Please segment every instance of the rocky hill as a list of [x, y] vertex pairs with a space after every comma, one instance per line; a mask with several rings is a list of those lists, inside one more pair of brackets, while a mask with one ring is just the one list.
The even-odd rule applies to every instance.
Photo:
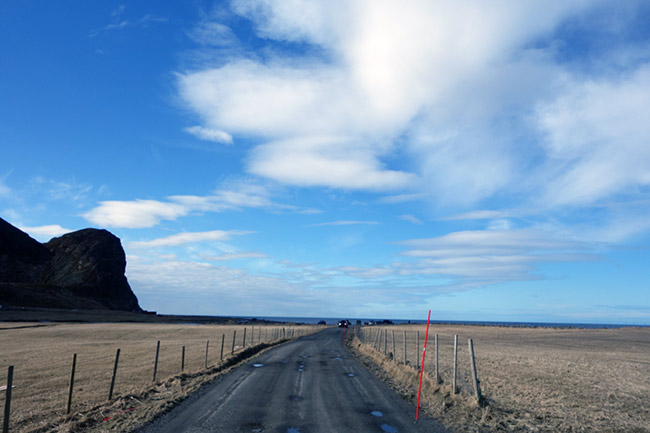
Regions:
[[13, 306], [80, 309], [103, 309], [137, 311], [142, 311], [125, 277], [126, 259], [124, 251], [118, 238], [106, 230], [86, 229], [66, 234], [42, 244], [12, 225], [0, 218], [0, 306]]

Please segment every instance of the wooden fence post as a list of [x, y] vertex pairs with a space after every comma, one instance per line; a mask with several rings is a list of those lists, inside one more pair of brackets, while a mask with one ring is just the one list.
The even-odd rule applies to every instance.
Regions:
[[118, 367], [119, 357], [120, 353], [120, 349], [118, 348], [116, 352], [116, 356], [114, 366], [109, 393], [108, 402], [109, 400], [109, 403], [112, 398], [115, 383], [116, 375]]
[[480, 404], [482, 399], [481, 391], [480, 389], [475, 362], [473, 342], [471, 338], [468, 341], [468, 345], [469, 351], [472, 370], [472, 376], [474, 387], [476, 399], [477, 403]]
[[403, 331], [404, 341], [404, 364], [407, 365], [407, 339], [406, 330]]
[[384, 354], [386, 357], [387, 353], [387, 332], [385, 332], [384, 335]]
[[235, 343], [236, 337], [236, 330], [234, 330], [233, 335], [233, 340], [231, 350], [231, 355], [234, 354]]
[[153, 382], [157, 381], [156, 380], [158, 364], [160, 347], [160, 340], [158, 340], [157, 343], [155, 359], [154, 365], [153, 378]]
[[222, 334], [222, 343], [221, 348], [220, 361], [224, 360], [223, 359], [223, 354], [225, 339], [225, 334]]
[[261, 335], [261, 326], [259, 326], [258, 329], [258, 344], [260, 344], [262, 342], [261, 337], [262, 333]]
[[246, 331], [247, 331], [246, 327], [244, 327], [243, 342], [243, 348], [247, 347], [246, 346]]
[[11, 403], [13, 376], [14, 366], [9, 366], [7, 376], [7, 385], [5, 397], [5, 405], [3, 425], [3, 433], [8, 433], [9, 429], [10, 409]]
[[205, 363], [205, 367], [207, 370], [208, 366], [208, 356], [209, 344], [209, 340], [207, 340], [206, 343]]
[[458, 336], [459, 335], [455, 334], [454, 341], [454, 358], [453, 379], [453, 386], [452, 384], [453, 389], [452, 393], [456, 395], [457, 389], [457, 354]]
[[419, 335], [420, 337], [419, 331], [420, 330], [416, 331], [416, 347], [417, 345], [416, 352], [416, 368], [418, 368], [419, 370], [420, 364], [419, 358], [420, 354], [420, 340]]
[[392, 332], [392, 340], [393, 352], [392, 350], [393, 356], [393, 361], [397, 363], [396, 352], [395, 337], [395, 333], [393, 329]]
[[435, 380], [436, 384], [440, 384], [439, 371], [439, 363], [438, 359], [439, 359], [438, 355], [439, 351], [438, 346], [439, 348], [438, 341], [438, 334], [435, 334]]
[[70, 382], [69, 391], [66, 414], [69, 414], [71, 410], [71, 403], [72, 399], [75, 374], [77, 355], [78, 354], [74, 353], [71, 374]]
[[182, 346], [182, 353], [181, 368], [181, 372], [185, 371], [184, 370], [185, 360], [185, 346]]

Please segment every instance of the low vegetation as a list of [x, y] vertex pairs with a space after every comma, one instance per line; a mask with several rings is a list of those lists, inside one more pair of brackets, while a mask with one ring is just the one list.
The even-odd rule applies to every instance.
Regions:
[[[310, 326], [254, 325], [199, 325], [112, 323], [94, 324], [9, 323], [0, 323], [0, 384], [5, 384], [8, 365], [14, 365], [13, 392], [11, 412], [11, 432], [41, 432], [128, 431], [168, 409], [176, 403], [237, 363], [289, 338], [312, 332], [316, 329]], [[71, 413], [66, 415], [72, 360], [76, 352], [77, 360]], [[108, 401], [109, 391], [116, 353], [119, 347], [120, 355], [112, 401]], [[156, 382], [153, 377], [157, 341], [161, 341]], [[185, 364], [182, 372], [182, 346], [185, 346]], [[224, 342], [223, 361], [221, 357], [222, 337]], [[206, 370], [206, 344], [209, 340]], [[246, 329], [246, 347], [244, 348], [244, 331]]]
[[[650, 328], [590, 329], [517, 328], [501, 327], [436, 325], [430, 328], [421, 406], [425, 412], [460, 432], [525, 431], [546, 432], [650, 432]], [[420, 331], [420, 351], [423, 345], [425, 326], [389, 326], [385, 356], [383, 336], [378, 351], [374, 345], [378, 327], [365, 328], [349, 341], [350, 346], [366, 365], [404, 397], [415, 403], [419, 377], [416, 367], [416, 331]], [[474, 340], [477, 370], [485, 402], [479, 406], [474, 396], [467, 344], [468, 337]], [[459, 335], [458, 363], [459, 369], [459, 394], [452, 393], [454, 335]], [[439, 360], [440, 384], [434, 381], [434, 334], [439, 336]], [[407, 330], [407, 364], [404, 364], [403, 330]], [[391, 331], [395, 331], [396, 349], [392, 354]]]

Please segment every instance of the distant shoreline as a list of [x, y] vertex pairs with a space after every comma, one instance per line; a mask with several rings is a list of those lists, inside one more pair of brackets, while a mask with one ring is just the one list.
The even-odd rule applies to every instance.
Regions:
[[[399, 325], [412, 324], [425, 324], [426, 320], [390, 319], [377, 318], [323, 317], [248, 316], [177, 315], [173, 314], [157, 314], [153, 312], [139, 313], [115, 310], [72, 310], [39, 308], [5, 307], [0, 310], [0, 321], [7, 322], [78, 322], [82, 323], [101, 322], [111, 323], [117, 322], [173, 323], [198, 324], [251, 323], [286, 323], [317, 324], [323, 321], [328, 325], [336, 325], [340, 319], [348, 319], [354, 326], [359, 320], [362, 325], [368, 324], [385, 326], [391, 324]], [[612, 329], [632, 327], [649, 327], [650, 325], [634, 324], [609, 324], [575, 323], [484, 321], [439, 320], [432, 320], [431, 323], [437, 325], [450, 325], [504, 327], [570, 329]]]
[[[442, 320], [431, 320], [431, 324], [440, 325], [456, 325], [479, 326], [508, 327], [536, 328], [575, 329], [612, 329], [630, 327], [650, 327], [650, 325], [632, 324], [599, 324], [577, 323], [531, 322], [482, 321]], [[268, 320], [280, 322], [315, 324], [322, 320], [329, 325], [336, 324], [338, 320], [345, 319], [349, 319], [354, 326], [358, 319], [362, 324], [373, 321], [377, 325], [386, 325], [383, 320], [388, 320], [393, 324], [397, 325], [412, 324], [426, 324], [426, 320], [390, 319], [346, 318], [348, 317], [334, 318], [325, 318], [319, 317], [315, 318], [305, 317], [287, 317], [257, 316], [258, 320]]]

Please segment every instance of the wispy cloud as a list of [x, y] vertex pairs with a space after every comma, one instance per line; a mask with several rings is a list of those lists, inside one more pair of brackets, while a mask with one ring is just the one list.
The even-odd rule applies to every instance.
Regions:
[[265, 254], [260, 252], [256, 252], [248, 252], [226, 253], [217, 256], [211, 255], [203, 255], [202, 258], [208, 261], [218, 261], [216, 262], [226, 261], [246, 259], [256, 259], [265, 258], [269, 257]]
[[232, 29], [226, 25], [216, 21], [204, 20], [198, 24], [188, 33], [189, 37], [197, 43], [203, 46], [216, 47], [230, 47], [237, 46], [239, 42]]
[[233, 139], [231, 135], [225, 132], [202, 127], [200, 126], [193, 126], [183, 129], [188, 133], [202, 140], [210, 141], [218, 143], [227, 144], [233, 144]]
[[409, 214], [403, 214], [405, 215], [400, 215], [399, 218], [405, 221], [410, 222], [414, 224], [422, 225], [424, 223], [421, 220], [413, 215]]
[[[211, 263], [180, 260], [172, 257], [153, 260], [130, 254], [128, 258], [127, 276], [131, 284], [138, 289], [138, 297], [146, 309], [149, 302], [174, 306], [173, 313], [251, 315], [251, 299], [256, 301], [255, 314], [274, 316], [291, 316], [297, 311], [307, 317], [338, 316], [343, 311], [348, 311], [350, 315], [360, 317], [375, 316], [379, 314], [402, 314], [420, 306], [424, 298], [422, 293], [413, 294], [394, 289], [386, 290], [377, 290], [376, 286], [354, 285], [355, 289], [351, 291], [349, 285], [332, 284], [332, 279], [341, 274], [342, 270], [323, 270], [311, 265], [285, 263], [277, 269], [256, 272], [243, 268], [220, 266]], [[381, 282], [381, 278], [374, 278], [371, 271], [348, 269], [350, 273], [357, 273], [364, 281]], [[383, 305], [390, 305], [390, 309], [377, 309]], [[178, 296], [179, 291], [183, 293], [182, 297]]]
[[169, 196], [164, 200], [147, 200], [139, 199], [128, 201], [103, 201], [95, 208], [81, 215], [94, 224], [105, 227], [143, 228], [156, 226], [163, 221], [173, 221], [195, 212], [220, 212], [238, 210], [249, 208], [264, 208], [270, 211], [300, 213], [314, 213], [319, 211], [275, 203], [271, 198], [271, 191], [258, 183], [245, 182], [237, 182], [225, 183], [221, 188], [206, 196], [186, 195]]
[[202, 242], [222, 242], [230, 240], [233, 236], [239, 236], [254, 233], [249, 231], [233, 231], [211, 230], [213, 231], [197, 232], [184, 232], [169, 236], [146, 241], [139, 241], [129, 242], [129, 247], [138, 248], [153, 248], [171, 246], [177, 246], [186, 244], [190, 244]]
[[[556, 5], [546, 8], [530, 5], [513, 8], [497, 5], [486, 5], [478, 12], [464, 4], [449, 6], [420, 3], [406, 7], [371, 1], [357, 7], [299, 3], [288, 8], [282, 2], [270, 1], [262, 4], [240, 1], [233, 4], [234, 11], [252, 21], [259, 36], [267, 40], [301, 42], [321, 49], [328, 55], [324, 58], [286, 56], [283, 50], [272, 53], [264, 60], [252, 60], [242, 52], [220, 67], [208, 67], [179, 75], [179, 91], [182, 98], [211, 128], [260, 137], [261, 144], [251, 152], [248, 169], [251, 173], [291, 185], [384, 191], [412, 187], [419, 177], [410, 171], [391, 169], [389, 163], [395, 137], [402, 135], [408, 138], [413, 151], [425, 165], [417, 168], [427, 183], [435, 182], [437, 191], [451, 191], [440, 186], [461, 185], [453, 188], [455, 199], [476, 200], [491, 194], [511, 180], [513, 161], [505, 157], [511, 148], [493, 140], [496, 134], [480, 129], [468, 129], [459, 124], [480, 111], [466, 107], [476, 107], [475, 98], [492, 99], [495, 87], [505, 89], [528, 68], [532, 71], [539, 61], [527, 59], [513, 66], [507, 57], [537, 35], [549, 31], [565, 16], [580, 9], [579, 5]], [[543, 80], [539, 73], [530, 85], [517, 81], [528, 93]], [[480, 119], [490, 125], [492, 113], [488, 113]], [[215, 21], [218, 34], [229, 32]], [[501, 76], [499, 84], [491, 81]], [[431, 145], [431, 136], [438, 145]]]
[[40, 176], [35, 176], [26, 187], [33, 193], [40, 194], [44, 196], [47, 201], [68, 200], [74, 202], [80, 202], [87, 198], [93, 187], [86, 184], [80, 183], [75, 180], [63, 181], [47, 178]]
[[0, 178], [0, 197], [8, 197], [10, 196], [12, 191], [10, 187], [6, 185], [5, 181], [6, 177], [4, 178]]
[[454, 232], [440, 237], [408, 240], [398, 243], [409, 248], [401, 255], [418, 259], [414, 262], [400, 264], [397, 271], [404, 275], [434, 275], [457, 278], [455, 288], [473, 287], [510, 281], [522, 281], [540, 278], [540, 274], [535, 274], [536, 265], [543, 263], [593, 260], [597, 258], [595, 247], [590, 244], [576, 240], [567, 239], [555, 233], [536, 229], [519, 229], [517, 230], [487, 230]]
[[[243, 46], [223, 60], [177, 75], [180, 98], [201, 117], [206, 128], [255, 138], [246, 162], [247, 172], [288, 185], [396, 193], [381, 200], [393, 203], [422, 199], [453, 208], [467, 209], [484, 200], [499, 197], [504, 205], [547, 209], [588, 204], [617, 195], [639, 195], [648, 184], [648, 122], [643, 96], [649, 90], [647, 56], [622, 56], [601, 75], [586, 77], [557, 57], [558, 42], [571, 47], [571, 35], [559, 31], [566, 21], [587, 12], [596, 13], [593, 2], [564, 2], [551, 5], [531, 2], [517, 6], [460, 2], [452, 6], [418, 2], [405, 6], [379, 2], [366, 2], [355, 6], [297, 2], [289, 8], [282, 1], [252, 2], [241, 0], [231, 4], [232, 11], [250, 21], [259, 37], [277, 47], [261, 56], [250, 56]], [[214, 31], [216, 41], [231, 41], [231, 32], [218, 17], [200, 25]], [[467, 212], [459, 219], [510, 218], [496, 208], [490, 216]], [[283, 48], [285, 42], [299, 42], [309, 48], [305, 56]], [[609, 5], [604, 13], [614, 16], [613, 29], [632, 12], [609, 14], [619, 6]], [[608, 55], [617, 50], [603, 46]]]
[[451, 221], [460, 220], [478, 220], [489, 219], [504, 218], [511, 217], [515, 215], [519, 215], [519, 213], [506, 210], [474, 210], [472, 211], [448, 217], [442, 218], [442, 220], [447, 220]]
[[348, 266], [338, 267], [333, 269], [340, 272], [341, 272], [351, 277], [363, 279], [375, 279], [393, 275], [395, 274], [395, 270], [388, 267], [364, 268], [360, 267]]
[[72, 229], [68, 229], [63, 227], [59, 225], [46, 225], [44, 226], [30, 227], [24, 226], [18, 227], [23, 231], [27, 233], [31, 236], [40, 241], [43, 242], [47, 241], [54, 237], [60, 236], [73, 231]]
[[111, 23], [108, 24], [100, 28], [92, 30], [89, 34], [90, 37], [94, 37], [103, 32], [107, 32], [132, 27], [146, 28], [153, 23], [163, 23], [168, 21], [167, 18], [157, 16], [152, 14], [148, 14], [136, 20], [130, 20], [122, 18], [126, 9], [124, 5], [121, 5], [111, 13]]
[[650, 116], [647, 109], [648, 101], [645, 96], [650, 94], [650, 62], [621, 78], [568, 83], [566, 92], [551, 102], [540, 106], [536, 112], [540, 127], [547, 137], [544, 145], [550, 159], [544, 173], [550, 177], [544, 180], [543, 197], [544, 202], [553, 205], [572, 205], [590, 203], [639, 187], [650, 186]]
[[339, 220], [335, 221], [328, 222], [318, 223], [310, 225], [309, 227], [334, 226], [338, 226], [359, 225], [376, 225], [380, 223], [376, 221], [366, 221], [344, 220]]
[[386, 169], [379, 159], [380, 151], [369, 149], [362, 151], [355, 149], [357, 145], [348, 139], [326, 136], [306, 136], [287, 140], [269, 142], [255, 148], [250, 154], [248, 168], [252, 174], [272, 179], [284, 184], [307, 187], [321, 186], [355, 190], [387, 191], [409, 187], [416, 179], [413, 174], [402, 171]]
[[99, 206], [81, 215], [87, 220], [101, 227], [145, 228], [155, 226], [162, 220], [173, 220], [186, 215], [193, 209], [178, 203], [136, 199], [132, 201], [101, 201]]

